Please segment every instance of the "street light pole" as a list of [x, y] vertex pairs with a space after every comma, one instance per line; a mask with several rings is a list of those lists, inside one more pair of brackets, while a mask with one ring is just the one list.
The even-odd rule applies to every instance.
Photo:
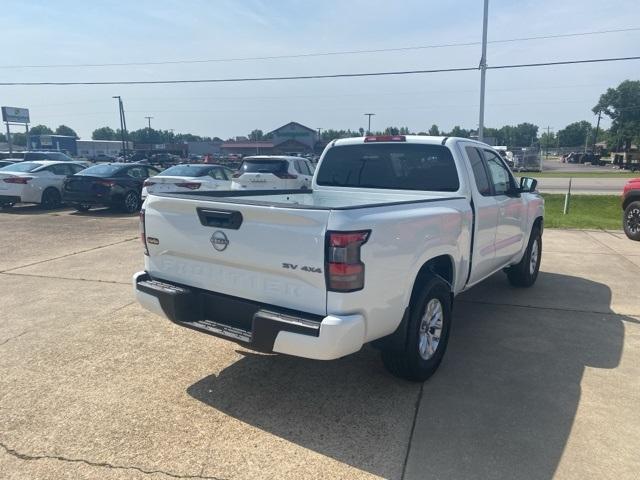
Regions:
[[479, 118], [478, 141], [484, 141], [484, 117], [485, 95], [485, 81], [487, 64], [486, 60], [487, 38], [488, 16], [488, 10], [489, 0], [484, 0], [483, 28], [482, 47], [482, 54], [479, 67], [481, 72], [480, 93], [480, 105]]
[[374, 114], [376, 113], [366, 113], [363, 115], [368, 116], [368, 126], [367, 135], [371, 135], [371, 117], [376, 115]]
[[155, 118], [150, 116], [145, 116], [144, 118], [148, 120], [148, 128], [150, 132], [151, 130], [151, 119]]

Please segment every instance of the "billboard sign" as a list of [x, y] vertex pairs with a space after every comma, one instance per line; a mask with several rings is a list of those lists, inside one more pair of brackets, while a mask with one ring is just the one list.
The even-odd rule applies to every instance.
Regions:
[[21, 108], [2, 106], [2, 116], [3, 122], [16, 123], [23, 123], [25, 124], [30, 123], [29, 114], [29, 110], [25, 108]]

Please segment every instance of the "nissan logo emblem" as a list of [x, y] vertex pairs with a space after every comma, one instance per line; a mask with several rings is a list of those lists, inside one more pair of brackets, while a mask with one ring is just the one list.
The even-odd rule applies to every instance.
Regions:
[[229, 244], [229, 240], [224, 232], [218, 230], [213, 233], [210, 239], [210, 241], [215, 250], [219, 251], [223, 251], [227, 248]]

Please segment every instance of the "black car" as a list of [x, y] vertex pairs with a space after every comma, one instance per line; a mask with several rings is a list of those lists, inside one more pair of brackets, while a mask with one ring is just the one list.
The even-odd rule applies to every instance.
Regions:
[[93, 166], [67, 178], [63, 186], [63, 201], [72, 205], [79, 211], [86, 211], [95, 205], [101, 205], [120, 208], [129, 214], [140, 210], [141, 204], [141, 193], [144, 181], [149, 177], [158, 174], [160, 170], [147, 165], [119, 163], [112, 163]]

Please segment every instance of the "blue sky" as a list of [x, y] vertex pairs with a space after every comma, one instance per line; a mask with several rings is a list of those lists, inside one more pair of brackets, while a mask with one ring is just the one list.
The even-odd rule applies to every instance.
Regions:
[[[3, 29], [4, 44], [1, 65], [103, 63], [211, 59], [281, 55], [479, 41], [481, 37], [482, 0], [452, 2], [355, 0], [351, 1], [252, 0], [56, 1], [23, 0], [4, 10]], [[100, 125], [118, 126], [117, 106], [111, 95], [122, 95], [130, 130], [146, 126], [145, 115], [153, 116], [152, 127], [228, 138], [258, 128], [268, 131], [294, 119], [313, 128], [358, 128], [365, 125], [364, 112], [375, 112], [373, 128], [395, 125], [423, 131], [434, 123], [447, 130], [456, 125], [475, 129], [478, 115], [479, 72], [302, 81], [222, 84], [129, 86], [0, 87], [0, 104], [30, 108], [32, 122], [50, 125], [68, 124], [86, 139]], [[5, 81], [128, 80], [213, 78], [402, 70], [476, 66], [480, 57], [479, 45], [383, 53], [237, 62], [217, 62], [182, 65], [63, 68], [4, 68], [0, 71]], [[487, 73], [486, 125], [497, 126], [528, 121], [557, 129], [575, 120], [594, 120], [590, 110], [604, 90], [626, 79], [640, 79], [640, 61], [632, 62], [519, 70], [494, 70]], [[603, 2], [588, 0], [490, 1], [489, 40], [600, 30], [640, 27], [640, 10], [636, 1]], [[640, 31], [488, 45], [488, 65], [640, 55]]]

